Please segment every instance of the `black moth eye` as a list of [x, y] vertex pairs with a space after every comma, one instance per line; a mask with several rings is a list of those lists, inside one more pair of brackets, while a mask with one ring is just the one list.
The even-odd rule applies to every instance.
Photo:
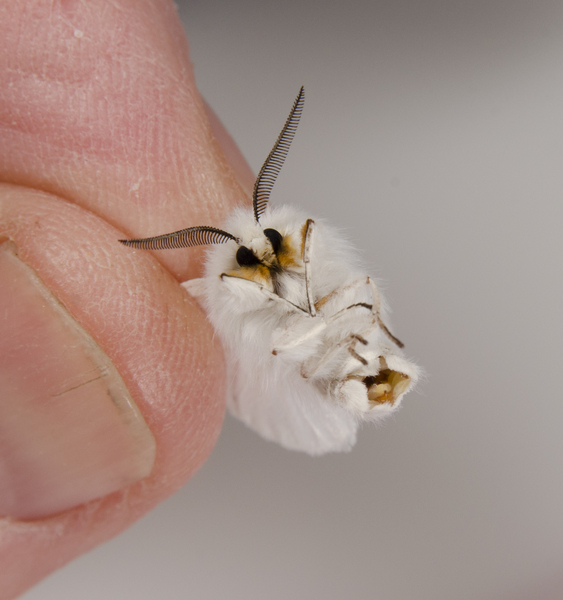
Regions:
[[236, 256], [237, 263], [241, 266], [254, 266], [260, 264], [260, 261], [254, 254], [250, 249], [244, 246], [240, 246], [237, 251]]
[[282, 235], [278, 231], [274, 229], [269, 228], [264, 230], [264, 234], [269, 240], [276, 255], [280, 250], [283, 239]]

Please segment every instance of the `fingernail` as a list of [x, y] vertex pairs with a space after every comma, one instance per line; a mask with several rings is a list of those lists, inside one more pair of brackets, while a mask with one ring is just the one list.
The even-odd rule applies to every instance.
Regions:
[[155, 441], [142, 416], [109, 358], [44, 285], [35, 272], [18, 258], [15, 246], [9, 241], [0, 246], [0, 515], [23, 519], [35, 519], [57, 513], [120, 489], [148, 475], [154, 463]]

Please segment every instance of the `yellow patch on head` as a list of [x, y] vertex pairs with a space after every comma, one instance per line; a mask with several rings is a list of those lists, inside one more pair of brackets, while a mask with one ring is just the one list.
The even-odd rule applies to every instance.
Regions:
[[304, 224], [301, 229], [301, 241], [300, 256], [303, 257], [304, 255], [305, 245], [308, 227], [309, 227], [309, 220], [307, 220]]
[[280, 250], [276, 256], [280, 266], [283, 269], [294, 267], [298, 265], [297, 261], [298, 257], [296, 249], [292, 246], [292, 239], [290, 235], [284, 235], [282, 243]]
[[265, 286], [269, 288], [271, 287], [271, 274], [269, 269], [264, 265], [258, 264], [260, 265], [246, 266], [242, 266], [237, 269], [226, 272], [226, 275], [248, 280]]

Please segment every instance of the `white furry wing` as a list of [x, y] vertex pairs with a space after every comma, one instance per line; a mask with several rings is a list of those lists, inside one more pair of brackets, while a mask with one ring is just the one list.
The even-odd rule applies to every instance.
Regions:
[[181, 286], [185, 288], [193, 297], [197, 299], [201, 306], [205, 309], [204, 302], [204, 298], [206, 297], [207, 291], [206, 283], [205, 278], [196, 278], [181, 283]]
[[239, 360], [227, 351], [229, 386], [227, 401], [230, 412], [266, 439], [280, 444], [288, 449], [303, 451], [314, 456], [330, 452], [349, 451], [355, 443], [358, 421], [350, 412], [339, 406], [330, 402], [326, 395], [302, 378], [296, 377], [294, 371], [284, 368], [279, 362], [272, 368], [268, 368], [262, 363], [258, 373], [256, 369], [256, 364], [247, 357], [243, 360]]
[[[288, 449], [303, 451], [314, 456], [330, 452], [349, 451], [355, 443], [358, 421], [347, 409], [330, 402], [328, 397], [309, 382], [296, 374], [294, 365], [288, 365], [268, 352], [259, 351], [253, 356], [253, 349], [247, 345], [234, 348], [224, 344], [227, 366], [227, 406], [232, 415], [239, 419], [267, 440], [276, 442]], [[208, 293], [208, 283], [204, 278], [183, 282], [182, 286], [205, 307], [205, 299]]]

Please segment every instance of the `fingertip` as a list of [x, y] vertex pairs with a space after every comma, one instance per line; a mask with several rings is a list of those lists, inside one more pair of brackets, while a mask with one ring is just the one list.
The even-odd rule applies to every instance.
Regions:
[[[0, 545], [0, 561], [5, 578], [12, 579], [10, 586], [20, 592], [68, 560], [118, 533], [184, 484], [203, 463], [214, 445], [220, 430], [224, 414], [224, 374], [222, 352], [199, 306], [168, 272], [148, 253], [123, 247], [117, 240], [122, 234], [91, 213], [50, 195], [11, 186], [0, 186], [0, 232], [16, 246], [19, 260], [36, 275], [70, 317], [91, 337], [111, 363], [155, 440], [155, 456], [147, 461], [149, 474], [140, 470], [134, 483], [125, 479], [108, 495], [101, 485], [101, 496], [74, 506], [66, 506], [64, 512], [50, 516], [43, 506], [37, 512], [14, 512], [15, 518], [1, 521], [4, 532]], [[74, 421], [75, 427], [86, 427], [99, 416], [103, 392], [102, 388], [78, 399], [81, 406]], [[58, 460], [70, 455], [68, 450], [48, 463], [61, 478]], [[17, 563], [17, 573], [4, 568], [15, 555], [26, 557]], [[94, 428], [103, 444], [91, 448], [103, 448], [104, 420]], [[74, 424], [64, 421], [59, 437], [65, 437]], [[60, 383], [63, 391], [71, 388], [67, 372]], [[65, 345], [74, 359], [77, 352], [76, 342]], [[72, 441], [80, 447], [81, 430], [76, 430]], [[20, 517], [31, 518], [43, 517], [40, 521], [22, 522]], [[46, 542], [51, 550], [44, 556]], [[50, 448], [46, 441], [41, 450]], [[49, 472], [39, 476], [49, 479]]]
[[239, 184], [249, 198], [251, 197], [254, 185], [255, 175], [235, 142], [219, 118], [209, 104], [203, 99], [205, 109], [211, 130], [214, 136], [218, 142], [226, 159], [232, 170]]

